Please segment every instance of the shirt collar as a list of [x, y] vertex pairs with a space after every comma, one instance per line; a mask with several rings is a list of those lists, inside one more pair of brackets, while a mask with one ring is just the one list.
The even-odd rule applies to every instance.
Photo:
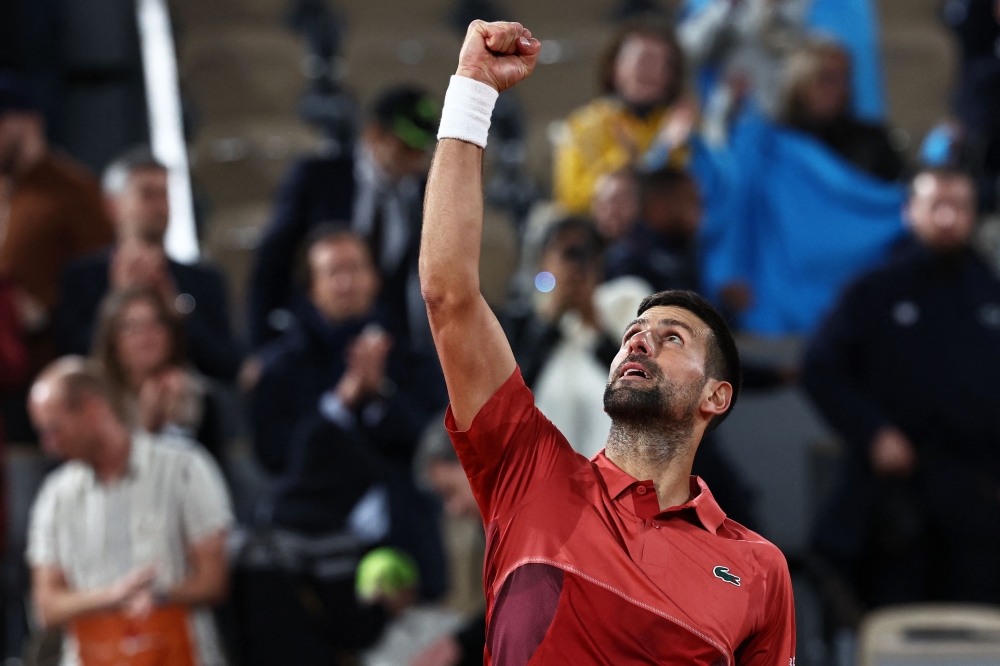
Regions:
[[[660, 513], [673, 512], [688, 509], [693, 509], [703, 527], [712, 534], [716, 534], [718, 529], [723, 523], [726, 517], [724, 512], [715, 500], [713, 495], [705, 482], [697, 476], [690, 476], [692, 499], [682, 505], [670, 508]], [[604, 449], [592, 459], [603, 479], [612, 499], [616, 499], [631, 487], [641, 482], [622, 470], [606, 457]]]
[[[151, 435], [142, 431], [135, 431], [131, 437], [127, 473], [119, 480], [134, 479], [139, 478], [148, 466], [150, 453]], [[92, 466], [84, 465], [87, 486], [92, 489], [99, 484]]]

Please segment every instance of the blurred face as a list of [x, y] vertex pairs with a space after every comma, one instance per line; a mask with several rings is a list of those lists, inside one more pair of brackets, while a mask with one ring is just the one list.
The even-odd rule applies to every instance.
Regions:
[[409, 176], [425, 176], [429, 170], [431, 154], [429, 150], [412, 148], [395, 135], [376, 124], [371, 124], [365, 132], [365, 139], [375, 161], [381, 170], [392, 178], [397, 180]]
[[35, 428], [39, 435], [42, 447], [47, 454], [68, 460], [77, 459], [88, 459], [94, 450], [97, 437], [95, 425], [96, 398], [85, 395], [75, 409], [68, 405], [63, 393], [53, 381], [42, 380], [34, 385], [29, 398], [29, 411]]
[[653, 37], [635, 34], [626, 38], [616, 58], [614, 68], [614, 82], [616, 92], [628, 103], [638, 105], [650, 105], [662, 101], [672, 83], [671, 64], [675, 56], [666, 43]]
[[156, 307], [146, 299], [137, 299], [126, 305], [119, 319], [116, 333], [116, 345], [119, 361], [128, 376], [138, 385], [146, 378], [162, 370], [168, 363], [172, 352], [169, 328], [160, 318]]
[[157, 245], [162, 245], [169, 221], [168, 184], [167, 171], [154, 168], [146, 168], [133, 171], [127, 179], [124, 191], [112, 200], [112, 209], [120, 240], [138, 238]]
[[653, 423], [680, 433], [691, 433], [698, 413], [709, 410], [709, 418], [728, 409], [729, 398], [724, 396], [723, 404], [712, 403], [712, 397], [719, 385], [730, 385], [707, 377], [705, 370], [712, 332], [701, 319], [686, 309], [674, 306], [657, 306], [646, 311], [627, 328], [620, 350], [612, 364], [604, 398], [605, 410], [614, 422], [647, 427]]
[[591, 210], [599, 232], [608, 241], [612, 241], [626, 234], [631, 227], [639, 213], [638, 189], [632, 178], [623, 174], [610, 174], [600, 179], [596, 188]]
[[477, 518], [481, 516], [467, 477], [461, 465], [457, 462], [435, 461], [428, 467], [428, 477], [435, 492], [441, 499], [448, 514], [456, 517]]
[[14, 175], [22, 159], [22, 154], [27, 144], [32, 140], [36, 140], [42, 135], [43, 129], [41, 118], [37, 113], [10, 112], [0, 116], [0, 174], [9, 175]]
[[569, 307], [585, 308], [592, 304], [594, 291], [601, 278], [599, 257], [593, 255], [593, 249], [588, 246], [588, 236], [585, 231], [569, 230], [558, 235], [548, 246], [543, 253], [539, 266], [539, 270], [551, 273], [555, 279], [555, 286], [550, 294], [561, 299], [564, 304]]
[[666, 191], [651, 191], [646, 193], [642, 206], [642, 218], [650, 228], [668, 235], [689, 238], [697, 233], [703, 213], [699, 191], [693, 180], [686, 180], [673, 186]]
[[334, 322], [352, 319], [364, 316], [374, 307], [379, 287], [378, 275], [367, 250], [360, 240], [348, 237], [317, 243], [309, 252], [309, 263], [311, 279], [310, 293], [313, 304], [325, 319]]
[[975, 194], [972, 183], [968, 178], [957, 176], [945, 177], [929, 173], [918, 175], [913, 184], [913, 193], [907, 207], [907, 218], [910, 228], [923, 244], [935, 250], [957, 249], [966, 245], [974, 229], [976, 216]]
[[833, 120], [848, 110], [851, 95], [850, 64], [846, 55], [830, 53], [826, 56], [815, 76], [804, 85], [801, 92], [804, 109], [809, 118], [818, 122]]

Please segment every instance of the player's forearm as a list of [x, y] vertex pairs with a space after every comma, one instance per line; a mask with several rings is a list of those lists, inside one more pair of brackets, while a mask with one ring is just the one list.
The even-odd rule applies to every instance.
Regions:
[[479, 297], [479, 265], [483, 215], [482, 180], [482, 149], [476, 145], [455, 139], [442, 139], [438, 144], [427, 187], [419, 264], [422, 293], [429, 309], [433, 311], [461, 305]]

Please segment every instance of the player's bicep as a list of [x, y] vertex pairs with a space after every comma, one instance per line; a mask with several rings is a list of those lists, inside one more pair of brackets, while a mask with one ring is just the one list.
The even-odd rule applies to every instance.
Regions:
[[516, 362], [502, 327], [483, 297], [478, 294], [462, 307], [428, 308], [428, 314], [432, 332], [447, 385], [451, 407], [457, 427], [462, 430], [468, 429], [478, 412], [513, 373], [516, 367]]

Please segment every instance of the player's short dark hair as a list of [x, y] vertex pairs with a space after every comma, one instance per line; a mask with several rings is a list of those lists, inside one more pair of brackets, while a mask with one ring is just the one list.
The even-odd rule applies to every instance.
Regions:
[[166, 167], [161, 160], [157, 159], [148, 145], [142, 144], [130, 147], [121, 153], [105, 168], [102, 178], [102, 186], [105, 193], [113, 195], [121, 194], [124, 190], [128, 179], [135, 171], [148, 169], [152, 170], [167, 171]]
[[644, 299], [639, 305], [637, 317], [653, 307], [671, 306], [682, 308], [694, 314], [708, 326], [712, 335], [709, 341], [705, 369], [706, 376], [728, 382], [733, 386], [733, 392], [729, 407], [723, 414], [715, 416], [710, 422], [706, 432], [713, 430], [727, 418], [736, 404], [742, 382], [742, 373], [737, 345], [725, 320], [709, 302], [695, 292], [684, 290], [669, 290], [656, 293]]
[[421, 150], [428, 149], [434, 142], [440, 119], [441, 104], [438, 100], [422, 89], [414, 86], [402, 85], [388, 89], [379, 95], [372, 107], [372, 121], [401, 140], [412, 149]]
[[912, 199], [915, 194], [915, 184], [918, 178], [925, 175], [929, 175], [942, 180], [954, 180], [959, 179], [967, 181], [970, 186], [974, 200], [976, 190], [974, 177], [970, 172], [958, 166], [948, 165], [937, 165], [935, 166], [925, 166], [918, 169], [909, 180], [908, 189], [908, 198]]

